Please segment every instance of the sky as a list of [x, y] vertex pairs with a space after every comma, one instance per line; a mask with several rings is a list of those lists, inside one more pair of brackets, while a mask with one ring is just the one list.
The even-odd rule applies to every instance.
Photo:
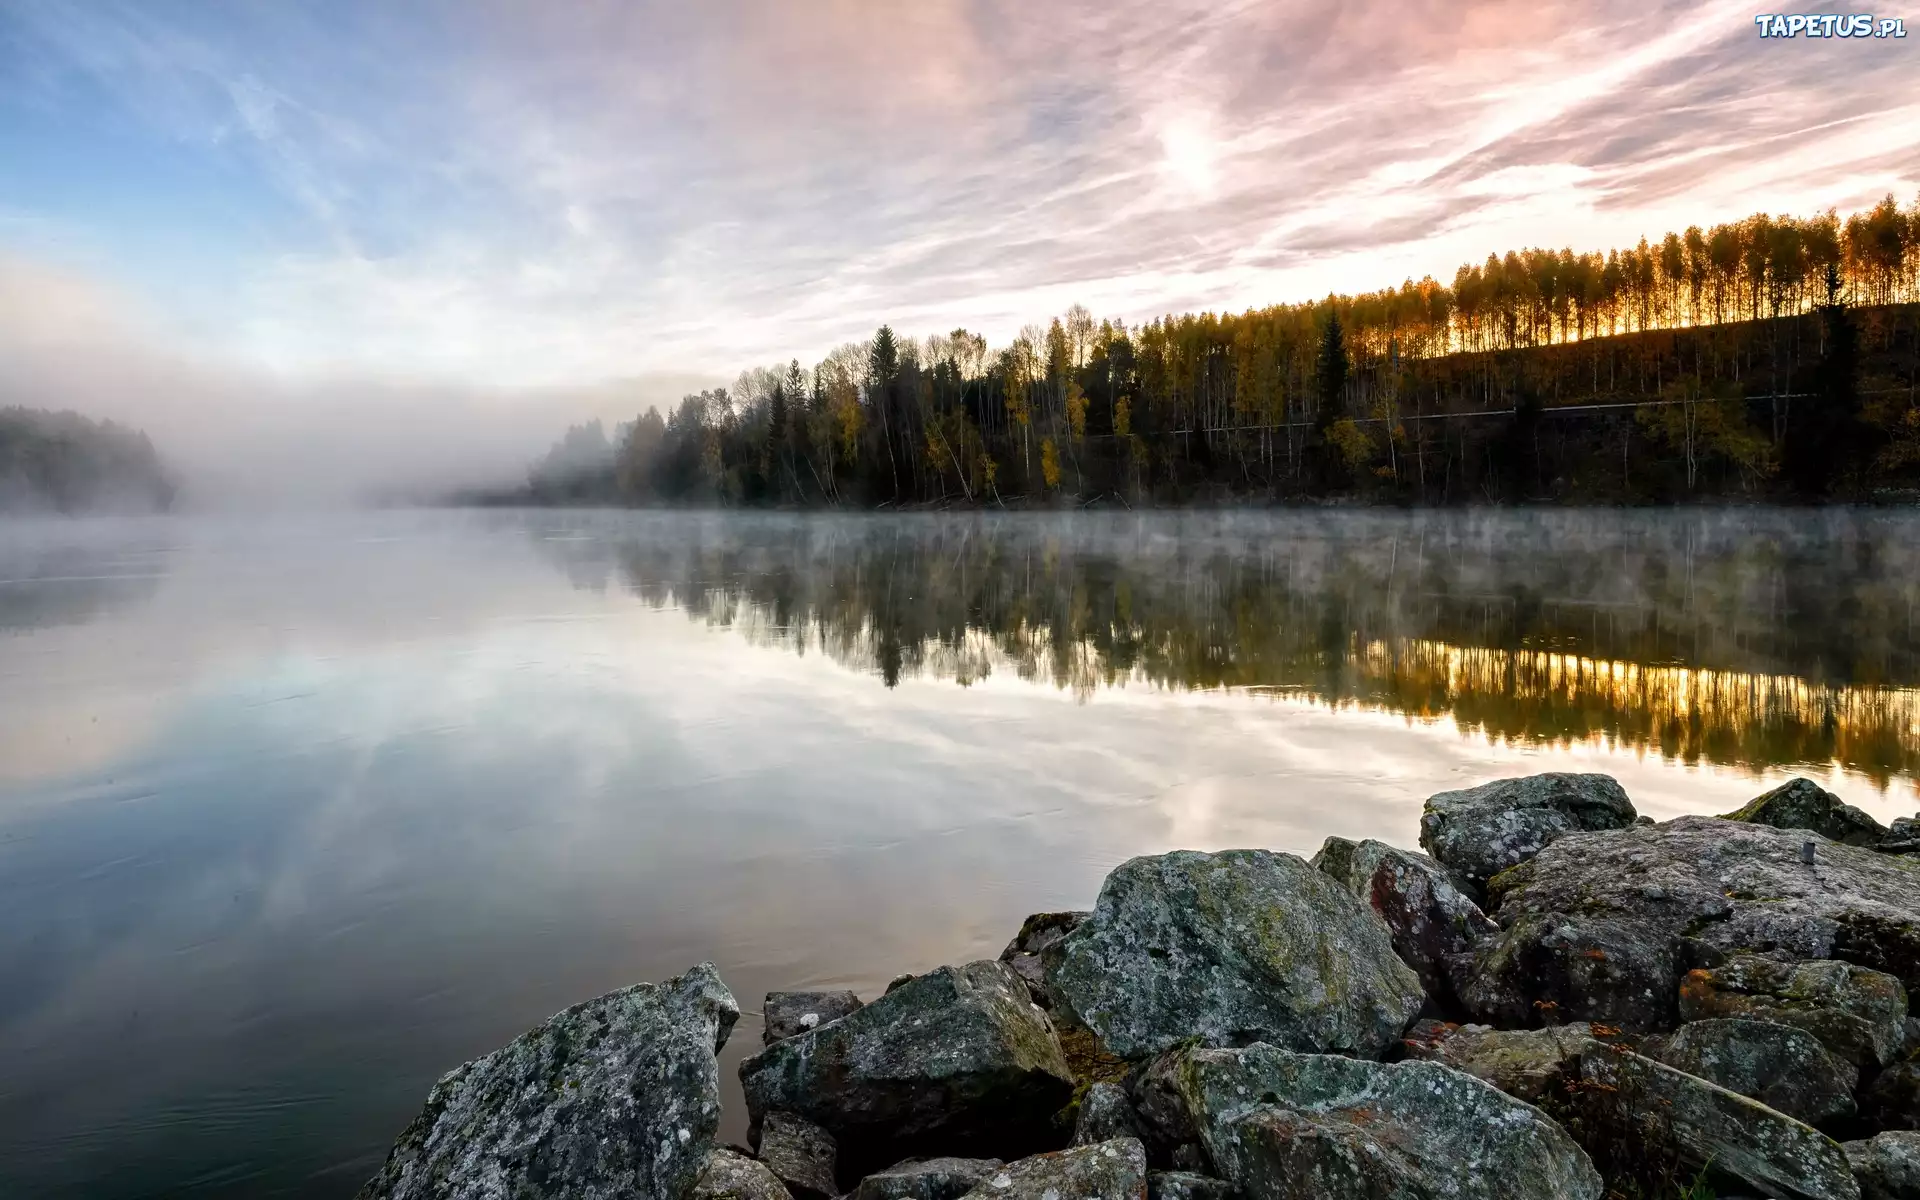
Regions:
[[1597, 250], [1758, 211], [1804, 213], [1920, 192], [1920, 8], [1906, 41], [1761, 39], [1751, 5], [1600, 0], [1259, 0], [763, 0], [510, 2], [506, 0], [0, 0], [0, 402], [72, 408], [135, 422], [234, 489], [268, 492], [302, 476], [320, 490], [517, 469], [572, 419], [618, 419], [752, 367], [798, 358], [804, 366], [886, 322], [908, 336], [972, 328], [998, 343], [1076, 302], [1131, 323], [1170, 311], [1227, 310], [1387, 286], [1527, 244]]

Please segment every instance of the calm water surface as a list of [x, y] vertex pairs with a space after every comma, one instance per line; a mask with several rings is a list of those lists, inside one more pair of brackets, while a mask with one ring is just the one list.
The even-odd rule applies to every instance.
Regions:
[[[1027, 911], [1089, 904], [1106, 870], [1139, 852], [1252, 845], [1310, 853], [1328, 833], [1414, 843], [1424, 796], [1503, 773], [1562, 768], [1609, 770], [1654, 817], [1724, 810], [1791, 773], [1812, 774], [1883, 819], [1913, 812], [1920, 753], [1920, 521], [1903, 513], [1375, 514], [783, 517], [601, 513], [395, 513], [332, 517], [0, 524], [0, 1196], [352, 1195], [438, 1075], [582, 997], [713, 959], [749, 1010], [768, 988], [850, 986], [870, 995], [897, 973], [996, 953]], [[760, 1034], [749, 1016], [727, 1052], [727, 1073]]]

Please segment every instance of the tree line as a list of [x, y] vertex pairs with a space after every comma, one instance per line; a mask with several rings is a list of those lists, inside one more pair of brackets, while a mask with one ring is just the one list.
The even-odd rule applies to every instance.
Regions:
[[840, 346], [808, 369], [798, 361], [743, 371], [733, 386], [690, 394], [665, 415], [653, 409], [610, 433], [596, 423], [575, 428], [532, 471], [523, 498], [546, 502], [697, 503], [755, 506], [1001, 505], [1346, 495], [1419, 504], [1508, 499], [1671, 500], [1706, 494], [1831, 496], [1910, 486], [1920, 459], [1915, 383], [1920, 335], [1920, 199], [1904, 210], [1890, 197], [1864, 213], [1756, 216], [1601, 253], [1527, 248], [1462, 266], [1448, 285], [1430, 277], [1392, 289], [1231, 313], [1174, 314], [1131, 326], [1077, 306], [997, 347], [965, 328], [914, 340], [883, 326], [868, 341]]
[[168, 509], [175, 497], [175, 485], [146, 434], [108, 421], [95, 421], [73, 412], [10, 407], [0, 408], [0, 512], [154, 511]]

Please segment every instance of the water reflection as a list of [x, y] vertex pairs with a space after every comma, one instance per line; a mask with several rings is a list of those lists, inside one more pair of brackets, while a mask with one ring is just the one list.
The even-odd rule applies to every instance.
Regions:
[[1920, 747], [1920, 655], [1913, 622], [1920, 581], [1915, 518], [1897, 512], [1737, 510], [1714, 512], [1343, 513], [704, 518], [578, 518], [559, 531], [542, 524], [540, 547], [580, 587], [624, 586], [653, 605], [683, 607], [698, 620], [738, 629], [759, 645], [822, 654], [893, 683], [922, 674], [967, 684], [1003, 672], [1089, 696], [1116, 687], [1265, 690], [1455, 722], [1497, 740], [1561, 744], [1590, 741], [1746, 768], [1835, 763], [1880, 785], [1915, 773]]

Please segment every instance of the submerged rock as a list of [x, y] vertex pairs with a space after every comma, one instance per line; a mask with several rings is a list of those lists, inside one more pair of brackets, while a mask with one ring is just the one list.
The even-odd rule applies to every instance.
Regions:
[[1508, 1200], [1599, 1200], [1602, 1182], [1587, 1157], [1562, 1129], [1537, 1110], [1464, 1073], [1428, 1062], [1374, 1063], [1336, 1056], [1296, 1054], [1262, 1044], [1237, 1050], [1177, 1050], [1170, 1074], [1222, 1177], [1253, 1199], [1368, 1200], [1377, 1197], [1502, 1197]]
[[822, 1128], [788, 1112], [768, 1112], [760, 1122], [758, 1152], [760, 1159], [798, 1200], [829, 1200], [841, 1194], [835, 1176], [837, 1152], [834, 1138]]
[[999, 1171], [1003, 1165], [999, 1159], [942, 1158], [908, 1160], [869, 1175], [851, 1192], [851, 1200], [956, 1200]]
[[1423, 997], [1418, 978], [1394, 953], [1388, 929], [1354, 895], [1297, 857], [1260, 850], [1234, 850], [1214, 854], [1184, 851], [1130, 860], [1108, 875], [1091, 916], [1045, 952], [1048, 985], [1115, 1055], [1137, 1060], [1194, 1037], [1209, 1045], [1239, 1045], [1261, 1040], [1292, 1048], [1378, 1056], [1418, 1013]]
[[360, 1200], [509, 1196], [516, 1200], [675, 1197], [689, 1193], [706, 1164], [720, 1113], [717, 1050], [724, 1044], [740, 1011], [712, 965], [703, 963], [679, 977], [616, 991], [567, 1009], [495, 1052], [453, 1070], [434, 1086], [421, 1113], [401, 1135], [378, 1174], [359, 1191]]
[[1067, 1102], [1073, 1087], [1058, 1041], [1046, 1016], [1029, 1001], [1023, 984], [1003, 963], [983, 961], [921, 975], [847, 1017], [769, 1047], [740, 1066], [749, 1115], [756, 1128], [769, 1111], [792, 1112], [824, 1128], [837, 1140], [844, 1168], [856, 1173], [911, 1155], [1018, 1153], [1046, 1145], [1052, 1115]]
[[1460, 995], [1466, 1010], [1477, 1020], [1500, 1027], [1522, 1027], [1575, 1020], [1603, 1022], [1637, 1033], [1671, 1029], [1676, 1020], [1675, 988], [1681, 972], [1676, 938], [1628, 919], [1553, 913], [1516, 919], [1497, 939], [1483, 943]]
[[1898, 980], [1883, 973], [1833, 960], [1788, 963], [1746, 954], [1734, 956], [1718, 967], [1690, 972], [1680, 987], [1680, 1009], [1685, 1019], [1695, 1021], [1721, 1017], [1745, 1017], [1802, 1028], [1856, 1066], [1890, 1062], [1904, 1044], [1908, 994]]
[[1859, 1077], [1858, 1067], [1836, 1054], [1805, 1030], [1769, 1021], [1737, 1019], [1710, 1019], [1682, 1025], [1656, 1057], [1668, 1065], [1753, 1099], [1810, 1125], [1823, 1126], [1855, 1116], [1857, 1108], [1853, 1093]]
[[1796, 778], [1761, 795], [1723, 819], [1771, 826], [1782, 829], [1811, 831], [1833, 841], [1857, 846], [1872, 847], [1886, 839], [1888, 831], [1863, 810], [1845, 803], [1837, 796], [1805, 778]]
[[792, 1200], [791, 1195], [770, 1169], [762, 1162], [725, 1148], [719, 1148], [714, 1151], [689, 1195], [689, 1200]]
[[1913, 1200], [1920, 1195], [1920, 1133], [1904, 1132], [1886, 1132], [1867, 1140], [1846, 1143], [1844, 1149], [1860, 1188], [1861, 1200]]
[[767, 993], [763, 1006], [764, 1021], [763, 1044], [769, 1045], [801, 1034], [850, 1014], [863, 1006], [856, 994], [849, 990], [836, 991], [787, 991]]
[[1617, 829], [1634, 824], [1637, 814], [1620, 784], [1607, 775], [1549, 773], [1494, 781], [1468, 789], [1438, 793], [1427, 799], [1421, 822], [1420, 844], [1438, 861], [1465, 878], [1471, 887], [1482, 887], [1494, 875], [1527, 860], [1564, 835], [1574, 832]]
[[1659, 825], [1606, 832], [1567, 834], [1529, 861], [1499, 876], [1489, 886], [1490, 912], [1505, 926], [1524, 916], [1559, 912], [1630, 919], [1665, 934], [1691, 938], [1724, 952], [1757, 951], [1795, 959], [1840, 959], [1897, 976], [1910, 987], [1920, 978], [1920, 859], [1820, 841], [1814, 865], [1804, 863], [1801, 853], [1807, 834], [1705, 817], [1683, 817]]
[[1442, 1012], [1461, 1012], [1459, 993], [1470, 975], [1471, 953], [1480, 940], [1498, 933], [1498, 927], [1456, 885], [1446, 869], [1429, 857], [1370, 840], [1356, 842], [1329, 836], [1311, 863], [1371, 906], [1390, 928], [1394, 952], [1419, 975], [1428, 995]]
[[1407, 1047], [1418, 1058], [1450, 1065], [1541, 1107], [1558, 1120], [1592, 1156], [1611, 1183], [1627, 1182], [1644, 1190], [1677, 1189], [1700, 1172], [1740, 1190], [1795, 1200], [1852, 1200], [1857, 1192], [1839, 1145], [1812, 1128], [1751, 1099], [1638, 1054], [1595, 1025], [1499, 1032], [1478, 1027], [1430, 1026]]
[[1139, 1138], [1131, 1103], [1121, 1085], [1101, 1081], [1090, 1086], [1080, 1101], [1071, 1145], [1077, 1147], [1123, 1138]]
[[1147, 1200], [1145, 1152], [1137, 1139], [1120, 1139], [1087, 1146], [1033, 1156], [1009, 1164], [975, 1186], [967, 1195], [980, 1200]]

